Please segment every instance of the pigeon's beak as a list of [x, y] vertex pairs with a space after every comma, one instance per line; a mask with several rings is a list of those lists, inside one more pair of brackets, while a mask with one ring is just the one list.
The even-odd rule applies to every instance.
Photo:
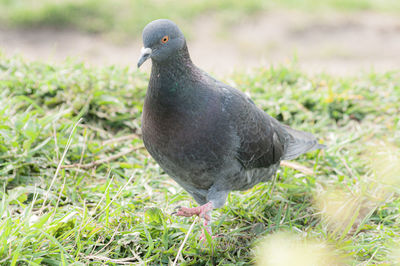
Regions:
[[138, 68], [151, 56], [152, 50], [153, 49], [149, 48], [142, 47], [141, 52], [140, 58], [139, 59], [137, 65]]

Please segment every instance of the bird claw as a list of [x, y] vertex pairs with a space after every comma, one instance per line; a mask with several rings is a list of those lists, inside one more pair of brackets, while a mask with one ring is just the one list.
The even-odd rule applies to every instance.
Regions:
[[209, 214], [206, 213], [210, 212], [213, 208], [213, 206], [212, 202], [209, 202], [205, 204], [197, 207], [190, 208], [182, 207], [179, 206], [173, 209], [178, 210], [171, 213], [178, 216], [190, 217], [196, 215], [204, 219], [204, 223], [203, 224], [204, 228], [202, 229], [202, 233], [200, 237], [200, 239], [204, 244], [206, 241], [205, 231], [206, 229], [209, 235], [210, 235], [212, 239], [216, 238], [218, 236], [212, 236], [212, 234], [210, 228], [208, 227], [210, 222], [211, 218]]
[[180, 205], [175, 207], [173, 213], [172, 211], [171, 215], [176, 215], [182, 207]]
[[211, 211], [213, 208], [212, 203], [210, 202], [207, 203], [198, 207], [189, 208], [183, 207], [179, 207], [179, 211], [173, 213], [178, 216], [190, 217], [196, 215], [200, 217], [205, 219], [205, 220], [209, 221], [211, 217], [208, 214], [207, 216], [207, 212]]

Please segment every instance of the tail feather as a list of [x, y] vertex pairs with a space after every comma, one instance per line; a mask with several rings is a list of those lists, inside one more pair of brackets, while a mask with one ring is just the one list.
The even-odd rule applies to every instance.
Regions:
[[285, 152], [282, 158], [284, 160], [291, 160], [296, 158], [302, 154], [318, 149], [325, 149], [326, 146], [318, 143], [318, 141], [315, 136], [310, 133], [297, 130], [290, 128], [289, 126], [283, 125], [283, 127], [288, 134], [288, 140], [287, 140]]

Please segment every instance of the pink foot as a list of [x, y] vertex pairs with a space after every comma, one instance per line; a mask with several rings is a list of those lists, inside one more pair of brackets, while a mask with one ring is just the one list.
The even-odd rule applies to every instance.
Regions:
[[204, 218], [204, 224], [203, 222], [204, 227], [202, 230], [202, 234], [201, 234], [200, 238], [204, 243], [206, 240], [206, 238], [204, 230], [208, 230], [207, 231], [212, 237], [213, 240], [215, 237], [211, 235], [211, 232], [209, 226], [208, 228], [208, 224], [211, 218], [207, 213], [213, 209], [213, 206], [211, 202], [209, 202], [201, 206], [192, 208], [180, 207], [176, 214], [178, 216], [190, 217], [196, 215], [200, 217]]
[[176, 214], [178, 216], [190, 217], [196, 215], [205, 219], [205, 223], [207, 220], [207, 224], [210, 219], [209, 215], [207, 215], [207, 212], [211, 211], [213, 208], [212, 204], [213, 203], [209, 202], [199, 207], [188, 208], [184, 207], [180, 207]]

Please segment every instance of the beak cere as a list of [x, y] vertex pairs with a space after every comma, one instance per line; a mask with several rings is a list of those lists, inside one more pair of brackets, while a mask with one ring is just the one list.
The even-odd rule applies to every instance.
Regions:
[[141, 52], [141, 54], [138, 61], [137, 65], [138, 69], [150, 56], [152, 52], [151, 48], [148, 48], [142, 47]]

